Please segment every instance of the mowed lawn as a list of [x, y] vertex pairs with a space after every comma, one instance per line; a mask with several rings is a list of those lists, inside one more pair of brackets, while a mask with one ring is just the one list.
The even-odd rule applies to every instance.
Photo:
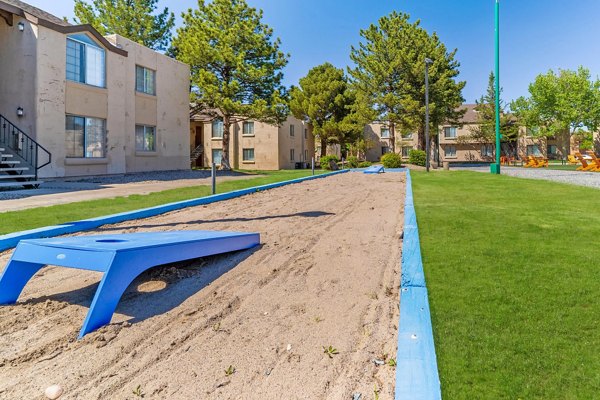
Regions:
[[[0, 234], [4, 234], [41, 227], [69, 222], [144, 208], [180, 201], [207, 196], [211, 194], [211, 185], [198, 185], [189, 187], [173, 189], [144, 195], [134, 195], [109, 199], [102, 199], [23, 210], [0, 213]], [[256, 178], [235, 180], [221, 182], [217, 182], [217, 193], [221, 193], [256, 186], [303, 177], [313, 174], [310, 170], [282, 170], [280, 171], [251, 171], [258, 174]], [[319, 170], [316, 174], [327, 172]]]
[[520, 179], [475, 172], [458, 171], [432, 173], [412, 172], [415, 203], [420, 233], [424, 266], [429, 293], [436, 349], [444, 399], [600, 399], [600, 190], [550, 182]]

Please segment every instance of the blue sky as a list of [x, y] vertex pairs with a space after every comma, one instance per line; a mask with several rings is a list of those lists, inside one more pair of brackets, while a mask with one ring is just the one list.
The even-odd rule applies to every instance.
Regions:
[[[467, 102], [472, 102], [485, 91], [488, 75], [494, 65], [494, 0], [247, 0], [250, 5], [264, 10], [264, 19], [282, 40], [282, 49], [292, 55], [285, 73], [286, 85], [295, 84], [312, 67], [328, 61], [339, 67], [346, 67], [349, 63], [350, 45], [355, 45], [360, 41], [359, 31], [395, 9], [409, 13], [413, 20], [419, 19], [428, 31], [437, 33], [449, 49], [458, 48], [457, 58], [461, 63], [461, 79], [468, 82], [463, 94]], [[501, 84], [504, 88], [503, 99], [510, 100], [527, 93], [527, 87], [537, 74], [556, 68], [574, 69], [581, 65], [589, 68], [593, 76], [600, 74], [600, 25], [597, 20], [600, 13], [600, 0], [501, 0]], [[29, 3], [61, 17], [72, 18], [73, 0], [24, 0]], [[167, 7], [176, 14], [179, 24], [181, 11], [197, 6], [196, 0], [159, 0], [159, 7]]]

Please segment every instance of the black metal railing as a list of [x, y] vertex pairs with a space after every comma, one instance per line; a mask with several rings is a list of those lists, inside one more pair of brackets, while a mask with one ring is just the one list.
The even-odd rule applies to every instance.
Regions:
[[[38, 170], [51, 163], [51, 153], [16, 126], [0, 114], [0, 147], [7, 147], [13, 153], [20, 157], [28, 166], [32, 168], [35, 174], [35, 178], [37, 181]], [[42, 160], [46, 162], [41, 163]]]

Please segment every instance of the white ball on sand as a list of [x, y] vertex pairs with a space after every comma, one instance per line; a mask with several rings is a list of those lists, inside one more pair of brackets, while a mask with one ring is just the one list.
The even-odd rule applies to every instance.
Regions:
[[53, 385], [48, 387], [45, 391], [45, 395], [48, 399], [52, 400], [56, 400], [57, 399], [63, 394], [63, 390], [61, 386], [59, 385]]

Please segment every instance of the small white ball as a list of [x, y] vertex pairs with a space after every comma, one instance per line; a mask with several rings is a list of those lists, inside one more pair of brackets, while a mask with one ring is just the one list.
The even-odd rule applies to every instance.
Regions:
[[45, 395], [48, 399], [52, 400], [56, 400], [57, 399], [63, 394], [63, 390], [61, 386], [59, 385], [53, 385], [48, 387], [45, 391]]

